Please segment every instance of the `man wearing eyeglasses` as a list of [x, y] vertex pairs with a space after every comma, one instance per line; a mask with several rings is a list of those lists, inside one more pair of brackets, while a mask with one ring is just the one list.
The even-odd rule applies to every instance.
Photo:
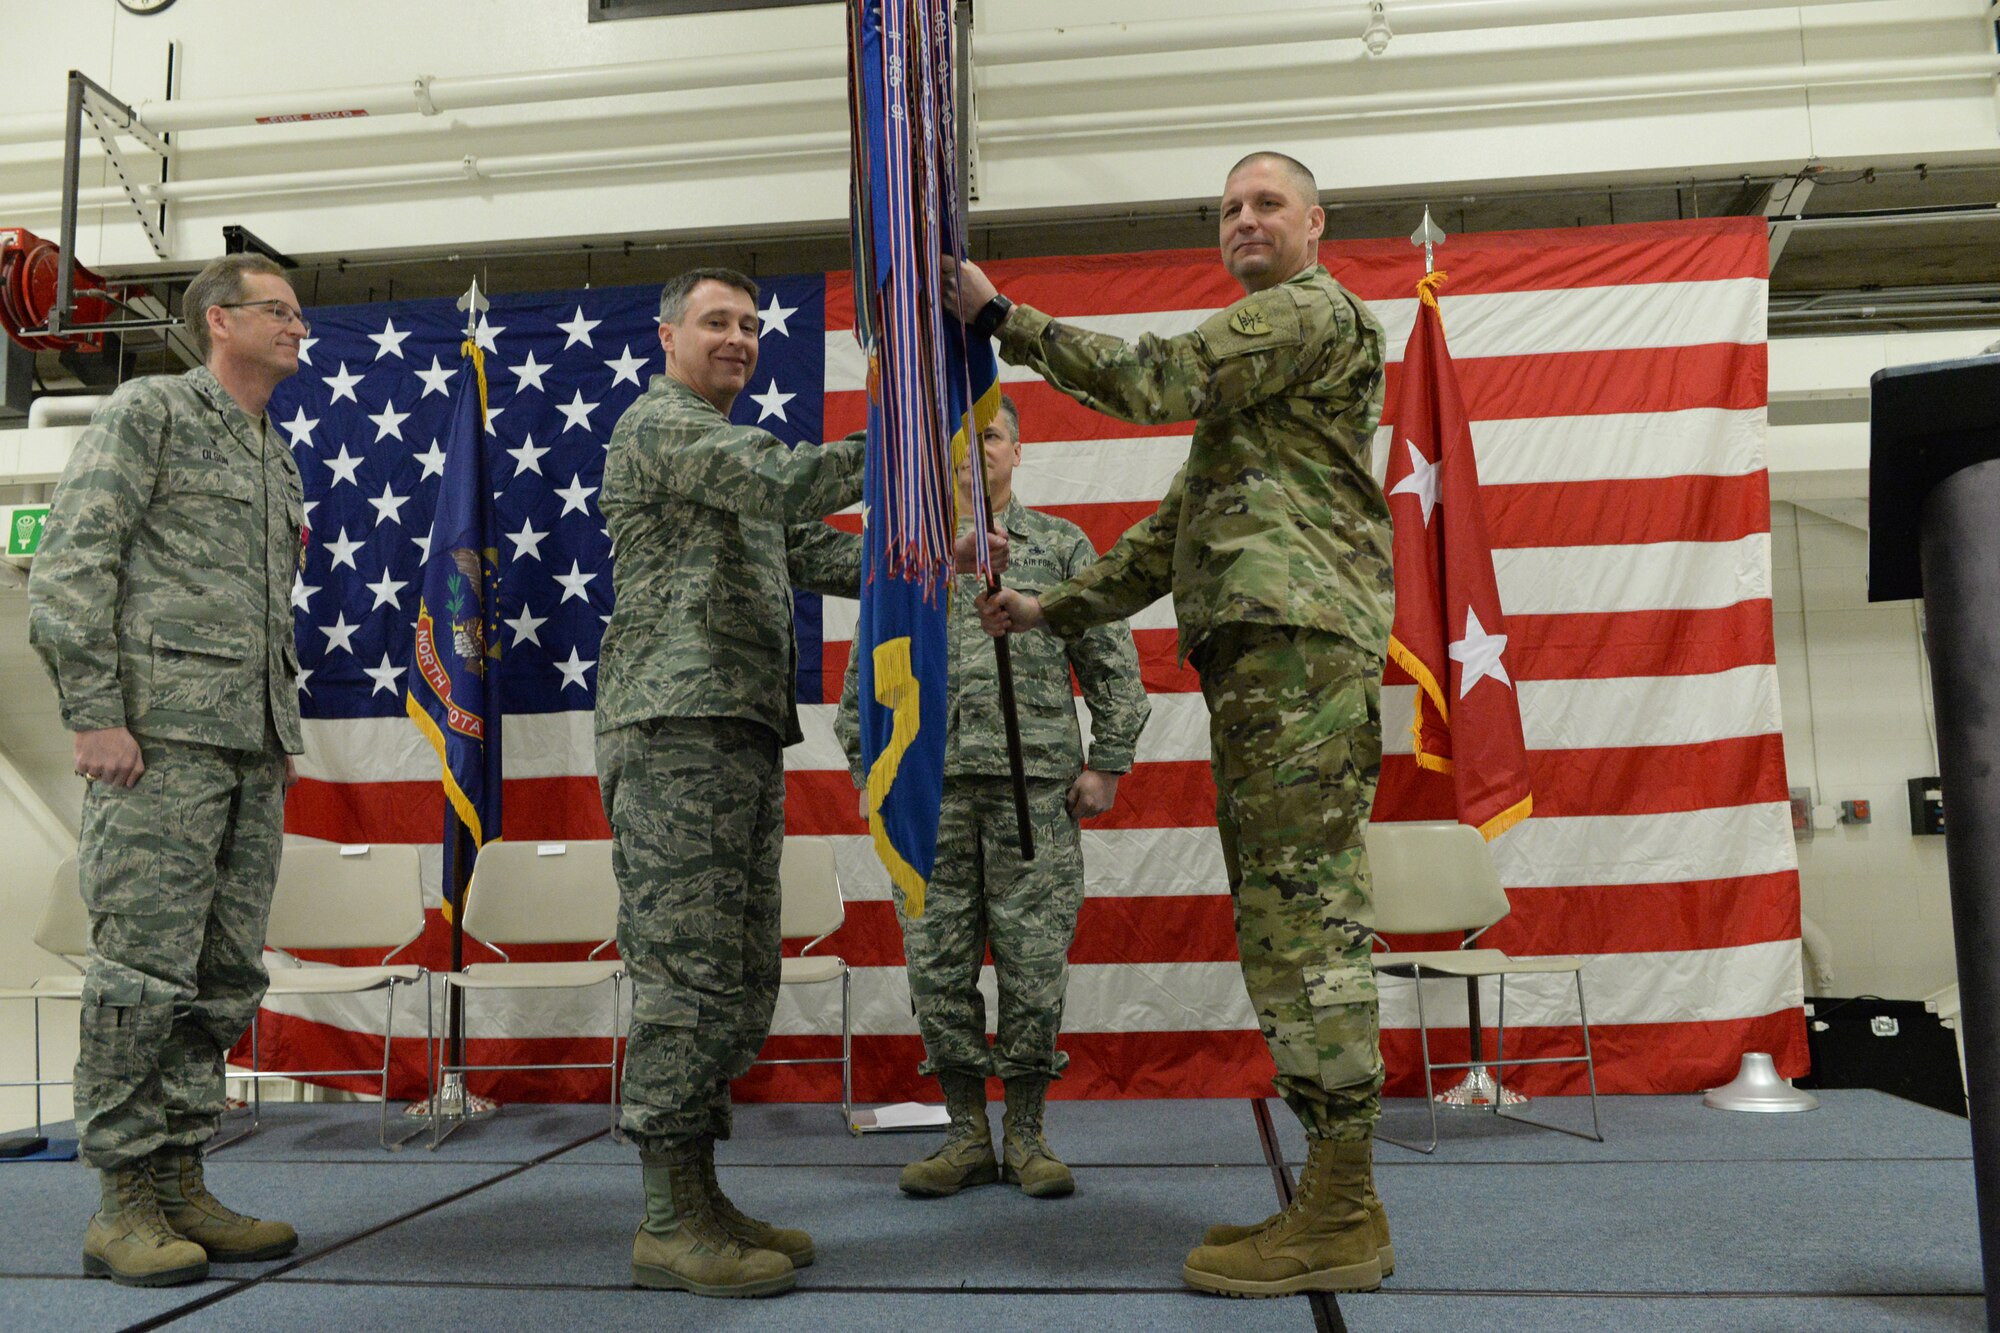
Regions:
[[85, 1229], [84, 1270], [129, 1286], [160, 1286], [201, 1280], [211, 1264], [275, 1259], [298, 1244], [291, 1225], [247, 1217], [221, 1204], [204, 1186], [201, 1154], [224, 1109], [224, 1057], [252, 1021], [267, 984], [261, 954], [280, 853], [284, 796], [301, 743], [290, 596], [305, 533], [300, 477], [288, 447], [264, 414], [273, 389], [296, 371], [307, 326], [280, 267], [256, 255], [231, 255], [207, 265], [186, 288], [182, 315], [206, 363], [182, 375], [145, 377], [122, 385], [80, 438], [63, 472], [29, 584], [29, 640], [52, 677], [85, 786], [76, 860], [91, 927], [74, 1089], [82, 1158], [101, 1175], [101, 1208]]

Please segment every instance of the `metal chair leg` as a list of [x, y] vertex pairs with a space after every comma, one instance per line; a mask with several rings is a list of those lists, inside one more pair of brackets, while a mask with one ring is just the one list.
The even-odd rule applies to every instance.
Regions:
[[[1542, 1129], [1600, 1143], [1604, 1142], [1598, 1113], [1593, 1062], [1586, 1015], [1583, 1008], [1580, 968], [1575, 974], [1579, 1001], [1579, 1015], [1584, 1045], [1584, 1055], [1579, 1062], [1578, 1057], [1552, 1057], [1535, 1063], [1585, 1063], [1589, 1081], [1593, 1128], [1589, 1133], [1516, 1114], [1509, 1114], [1503, 1109], [1501, 1096], [1496, 1096], [1493, 1112], [1499, 1118], [1534, 1128]], [[1504, 1055], [1504, 1003], [1505, 973], [1499, 975], [1502, 1024], [1499, 1034], [1500, 1047], [1496, 1053], [1496, 1061]], [[1495, 1065], [1496, 1090], [1499, 1088], [1500, 1065]]]
[[843, 966], [842, 973], [842, 999], [841, 1012], [842, 1034], [842, 1105], [843, 1123], [851, 1134], [855, 1132], [852, 1113], [852, 1063], [851, 996], [851, 969]]
[[626, 1141], [619, 1125], [622, 1106], [622, 1086], [618, 1058], [618, 1034], [623, 1018], [621, 981], [614, 976], [611, 980], [613, 1019], [610, 1032], [610, 1062], [607, 1072], [609, 1085], [608, 1102], [610, 1118], [610, 1139], [621, 1144]]
[[1430, 1122], [1430, 1139], [1428, 1145], [1422, 1146], [1384, 1135], [1377, 1130], [1375, 1138], [1409, 1150], [1427, 1154], [1434, 1153], [1438, 1145], [1439, 1136], [1431, 1054], [1428, 1044], [1428, 1032], [1423, 997], [1423, 987], [1420, 967], [1412, 967], [1412, 979], [1418, 1012], [1420, 1041], [1424, 1072], [1425, 1100]]

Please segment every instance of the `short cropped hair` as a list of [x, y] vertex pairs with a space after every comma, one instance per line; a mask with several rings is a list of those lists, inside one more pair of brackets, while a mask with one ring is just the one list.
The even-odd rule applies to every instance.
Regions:
[[658, 321], [662, 325], [679, 323], [686, 313], [688, 299], [696, 287], [704, 281], [715, 281], [745, 292], [755, 302], [761, 294], [756, 281], [741, 273], [724, 267], [699, 267], [682, 273], [669, 281], [662, 289]]
[[1319, 204], [1319, 191], [1314, 174], [1303, 163], [1288, 155], [1274, 151], [1263, 150], [1247, 154], [1231, 168], [1225, 180], [1231, 178], [1246, 166], [1258, 162], [1268, 162], [1277, 165], [1300, 192], [1303, 202], [1309, 207]]
[[211, 308], [242, 300], [246, 296], [245, 277], [252, 272], [284, 277], [285, 271], [279, 264], [260, 254], [245, 252], [222, 256], [206, 265], [187, 286], [182, 301], [183, 322], [205, 362], [211, 352], [211, 343], [206, 314]]
[[999, 404], [1000, 414], [1005, 417], [1010, 427], [1013, 440], [1018, 443], [1020, 439], [1020, 421], [1018, 407], [1009, 395], [1002, 393]]

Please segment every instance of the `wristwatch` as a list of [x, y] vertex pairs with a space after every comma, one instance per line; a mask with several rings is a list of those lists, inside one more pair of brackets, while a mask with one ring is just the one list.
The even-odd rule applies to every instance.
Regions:
[[996, 293], [979, 311], [970, 326], [971, 332], [981, 338], [991, 338], [996, 334], [1013, 308], [1013, 304], [1006, 296]]

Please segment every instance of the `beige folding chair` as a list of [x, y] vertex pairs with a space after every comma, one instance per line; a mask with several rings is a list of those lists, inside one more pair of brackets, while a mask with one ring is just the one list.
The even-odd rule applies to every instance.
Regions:
[[79, 1001], [82, 991], [84, 967], [89, 948], [89, 916], [81, 897], [75, 856], [63, 859], [51, 877], [49, 892], [33, 935], [34, 943], [68, 970], [51, 972], [25, 987], [0, 988], [0, 1000], [28, 1000], [33, 1006], [34, 1044], [34, 1079], [0, 1082], [0, 1087], [33, 1087], [37, 1136], [43, 1131], [42, 1087], [70, 1086], [70, 1078], [52, 1079], [43, 1078], [41, 1013], [44, 1000]]
[[[626, 972], [622, 960], [597, 958], [616, 943], [618, 896], [608, 839], [565, 843], [493, 842], [480, 850], [463, 910], [466, 937], [499, 955], [502, 961], [474, 963], [457, 972], [439, 973], [447, 987], [458, 990], [467, 1009], [473, 991], [581, 989], [611, 982], [612, 1018], [609, 1061], [553, 1064], [452, 1064], [440, 1041], [435, 1086], [442, 1086], [446, 1075], [503, 1070], [607, 1069], [610, 1083], [609, 1106], [612, 1137], [619, 1140], [619, 1034], [623, 1021], [621, 984]], [[586, 960], [575, 962], [512, 962], [501, 945], [591, 943], [596, 946]], [[441, 1129], [443, 1117], [432, 1117], [432, 1149], [464, 1122], [455, 1119], [449, 1129]]]
[[[1496, 1095], [1492, 1109], [1496, 1116], [1602, 1143], [1590, 1038], [1581, 979], [1585, 959], [1576, 956], [1512, 957], [1499, 950], [1471, 947], [1475, 939], [1512, 910], [1485, 841], [1476, 828], [1456, 823], [1370, 823], [1366, 838], [1378, 933], [1403, 935], [1466, 931], [1465, 947], [1455, 950], [1376, 953], [1372, 958], [1377, 974], [1411, 978], [1415, 988], [1431, 1134], [1429, 1144], [1420, 1146], [1377, 1134], [1388, 1141], [1421, 1152], [1433, 1152], [1439, 1142], [1433, 1071], [1492, 1067], [1498, 1092], [1504, 1066], [1583, 1062], [1587, 1070], [1593, 1130], [1588, 1133], [1503, 1112], [1504, 1096]], [[1565, 974], [1575, 979], [1584, 1054], [1572, 1057], [1508, 1058], [1504, 1057], [1506, 977], [1510, 974]], [[1499, 979], [1499, 1005], [1495, 1058], [1480, 1061], [1435, 1062], [1431, 1059], [1423, 999], [1425, 979], [1438, 976], [1477, 980], [1489, 976]]]
[[781, 859], [781, 936], [786, 939], [808, 939], [799, 956], [781, 960], [781, 986], [815, 986], [838, 980], [841, 985], [841, 1052], [840, 1056], [757, 1060], [757, 1064], [782, 1065], [833, 1063], [841, 1065], [843, 1124], [853, 1133], [851, 1063], [851, 971], [842, 957], [810, 952], [844, 924], [844, 904], [832, 844], [823, 838], [786, 838]]
[[[392, 965], [390, 960], [419, 939], [425, 925], [419, 850], [411, 845], [342, 846], [331, 844], [297, 844], [284, 849], [268, 922], [266, 946], [291, 965], [269, 968], [268, 996], [355, 995], [382, 991], [386, 999], [380, 1068], [262, 1071], [258, 1021], [251, 1025], [252, 1118], [248, 1128], [225, 1143], [256, 1131], [261, 1118], [261, 1085], [264, 1080], [375, 1075], [381, 1100], [380, 1144], [387, 1150], [398, 1148], [423, 1127], [392, 1141], [388, 1137], [389, 1073], [397, 987], [422, 985], [426, 1005], [426, 1073], [430, 1069], [433, 1030], [427, 968], [412, 964]], [[386, 949], [378, 964], [357, 966], [304, 965], [291, 952], [304, 949]]]

